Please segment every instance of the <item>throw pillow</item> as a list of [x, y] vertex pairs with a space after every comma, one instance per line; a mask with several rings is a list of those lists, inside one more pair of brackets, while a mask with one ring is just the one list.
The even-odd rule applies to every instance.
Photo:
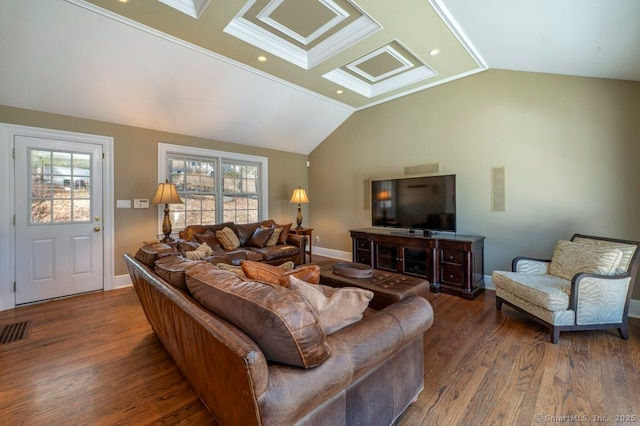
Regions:
[[257, 343], [268, 360], [294, 366], [309, 368], [319, 365], [329, 357], [331, 348], [313, 310], [307, 301], [297, 293], [276, 285], [244, 280], [226, 271], [216, 269], [207, 264], [191, 268], [186, 276], [187, 285], [194, 299], [209, 310], [239, 328]]
[[201, 244], [206, 242], [211, 248], [215, 247], [216, 245], [220, 245], [220, 243], [217, 238], [215, 232], [213, 232], [209, 230], [203, 234], [196, 234], [193, 236], [196, 241]]
[[179, 241], [176, 246], [179, 253], [183, 255], [183, 257], [185, 253], [189, 251], [196, 250], [200, 245], [201, 244], [195, 241]]
[[267, 241], [264, 247], [268, 247], [275, 246], [278, 242], [283, 229], [282, 227], [276, 227], [272, 228], [273, 231], [271, 235]]
[[246, 278], [246, 276], [243, 271], [242, 267], [230, 264], [223, 263], [219, 263], [215, 265], [220, 269], [228, 271], [233, 273], [237, 275], [242, 278]]
[[[226, 270], [232, 272], [237, 275], [241, 277], [246, 278], [242, 266], [238, 266], [230, 264], [224, 263], [219, 263], [215, 265], [220, 269]], [[294, 262], [289, 261], [277, 266], [277, 267], [285, 271], [291, 270], [295, 267]]]
[[280, 285], [285, 287], [289, 287], [289, 276], [295, 276], [308, 282], [319, 283], [320, 269], [317, 265], [308, 265], [293, 269], [288, 271], [282, 268], [261, 262], [243, 260], [240, 263], [246, 276], [251, 279], [276, 285]]
[[290, 279], [290, 288], [303, 296], [311, 305], [314, 309], [325, 332], [328, 335], [336, 331], [362, 319], [364, 313], [374, 295], [371, 291], [354, 287], [334, 288], [317, 284], [310, 284], [293, 276]]
[[270, 228], [266, 228], [258, 227], [253, 233], [253, 234], [247, 243], [247, 246], [251, 247], [262, 248], [264, 247], [274, 231]]
[[188, 251], [184, 253], [185, 257], [190, 260], [200, 260], [213, 254], [213, 249], [204, 241], [196, 250]]
[[572, 281], [575, 274], [580, 273], [591, 273], [605, 275], [612, 275], [620, 263], [622, 257], [622, 253], [618, 248], [599, 247], [563, 240], [559, 240], [554, 250], [549, 269], [549, 274]]
[[277, 227], [282, 227], [282, 229], [278, 242], [278, 244], [287, 244], [287, 242], [290, 230], [292, 223], [288, 223], [290, 224], [282, 225], [273, 225]]
[[216, 231], [216, 237], [220, 243], [224, 250], [232, 250], [240, 246], [240, 242], [237, 235], [230, 228], [226, 227], [221, 230]]

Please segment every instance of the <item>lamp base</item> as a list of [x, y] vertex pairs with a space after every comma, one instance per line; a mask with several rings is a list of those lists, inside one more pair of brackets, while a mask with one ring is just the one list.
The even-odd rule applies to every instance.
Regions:
[[297, 216], [296, 220], [297, 226], [295, 229], [299, 230], [304, 228], [302, 226], [302, 219], [301, 206], [300, 204], [298, 205]]
[[169, 205], [165, 203], [165, 207], [164, 211], [165, 215], [163, 221], [163, 232], [165, 236], [160, 242], [164, 243], [173, 242], [174, 240], [170, 235], [172, 231], [172, 226], [169, 214]]

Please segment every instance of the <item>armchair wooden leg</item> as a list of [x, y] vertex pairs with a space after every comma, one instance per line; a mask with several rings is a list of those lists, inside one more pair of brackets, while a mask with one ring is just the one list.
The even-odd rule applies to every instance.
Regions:
[[496, 310], [500, 311], [502, 306], [502, 300], [500, 298], [496, 298]]
[[553, 326], [551, 326], [550, 329], [550, 339], [553, 344], [557, 344], [559, 340], [559, 329]]
[[617, 329], [619, 334], [622, 339], [627, 340], [629, 339], [628, 328], [627, 324], [623, 324], [622, 327]]

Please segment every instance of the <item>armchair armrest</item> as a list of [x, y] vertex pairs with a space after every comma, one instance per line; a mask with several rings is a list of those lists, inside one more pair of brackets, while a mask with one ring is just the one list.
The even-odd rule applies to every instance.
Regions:
[[512, 260], [512, 272], [521, 272], [535, 274], [548, 274], [549, 272], [550, 259], [541, 259], [522, 256], [518, 256]]
[[300, 260], [301, 264], [305, 264], [306, 260], [306, 254], [305, 256], [306, 248], [308, 242], [308, 238], [306, 235], [290, 234], [287, 239], [287, 244], [298, 247], [300, 251]]
[[574, 276], [571, 282], [571, 292], [569, 298], [569, 309], [573, 309], [576, 313], [576, 324], [616, 323], [622, 321], [622, 316], [629, 302], [631, 274], [627, 273], [612, 275], [606, 275], [587, 273], [579, 273]]

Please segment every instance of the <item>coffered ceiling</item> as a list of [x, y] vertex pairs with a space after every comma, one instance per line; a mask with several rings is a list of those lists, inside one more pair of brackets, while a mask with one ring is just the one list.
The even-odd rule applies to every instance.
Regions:
[[354, 112], [494, 67], [498, 68], [640, 81], [640, 0], [627, 0], [169, 0], [1, 0], [0, 11], [0, 104], [307, 154]]
[[[446, 81], [485, 69], [484, 64], [465, 43], [448, 19], [447, 12], [434, 0], [403, 0], [400, 8], [398, 2], [373, 0], [199, 0], [129, 0], [126, 4], [116, 0], [87, 0], [93, 5], [266, 73], [356, 109], [372, 105]], [[186, 11], [184, 4], [192, 5]]]

